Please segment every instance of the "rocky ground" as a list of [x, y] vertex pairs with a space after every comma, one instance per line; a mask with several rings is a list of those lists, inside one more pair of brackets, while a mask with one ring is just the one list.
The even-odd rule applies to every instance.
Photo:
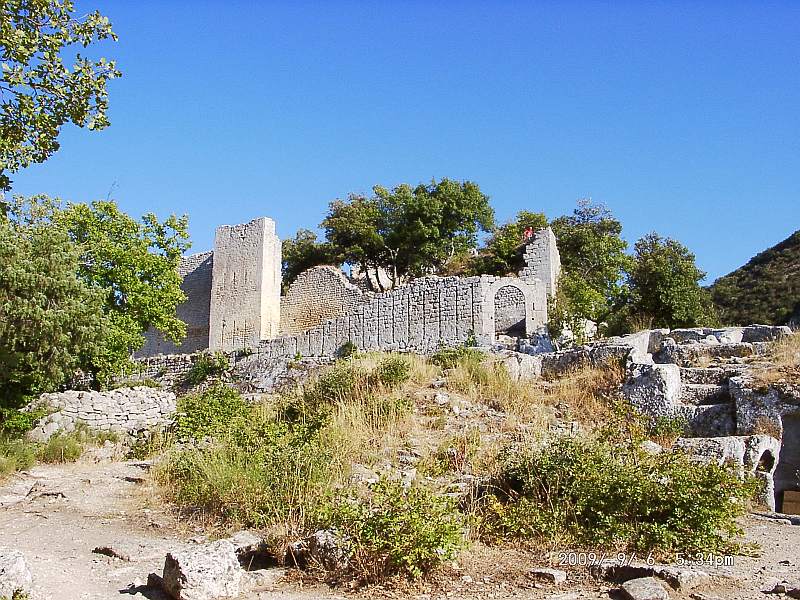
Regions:
[[[99, 460], [95, 453], [74, 464], [38, 466], [0, 484], [0, 545], [22, 551], [34, 578], [34, 598], [96, 600], [114, 598], [166, 598], [162, 591], [148, 585], [148, 573], [162, 573], [167, 552], [196, 547], [208, 540], [201, 535], [202, 528], [179, 518], [155, 498], [155, 491], [148, 478], [148, 462]], [[553, 567], [566, 571], [567, 581], [555, 584], [550, 580], [560, 574], [533, 574], [538, 567], [547, 567], [541, 556], [519, 551], [478, 546], [468, 549], [456, 565], [451, 565], [427, 583], [355, 590], [333, 589], [325, 585], [301, 580], [296, 574], [276, 567], [240, 598], [291, 599], [353, 597], [489, 598], [567, 599], [625, 597], [617, 584], [593, 577], [585, 565], [561, 566], [558, 562], [569, 562], [569, 557], [552, 554]], [[734, 556], [730, 565], [702, 565], [689, 570], [690, 575], [700, 569], [710, 575], [683, 582], [680, 590], [670, 589], [668, 598], [716, 598], [770, 599], [762, 590], [772, 590], [784, 580], [791, 582], [800, 579], [800, 526], [784, 520], [752, 515], [743, 520], [747, 541], [756, 542], [762, 549], [757, 557]], [[577, 562], [585, 562], [585, 557], [576, 554]]]

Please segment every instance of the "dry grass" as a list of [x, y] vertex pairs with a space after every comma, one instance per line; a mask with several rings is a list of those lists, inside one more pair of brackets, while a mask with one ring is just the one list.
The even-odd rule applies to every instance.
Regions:
[[448, 389], [458, 392], [474, 402], [481, 402], [492, 408], [506, 412], [511, 425], [523, 423], [545, 426], [552, 412], [548, 407], [564, 409], [568, 418], [591, 428], [606, 421], [611, 413], [611, 404], [625, 375], [621, 365], [591, 366], [580, 367], [553, 381], [513, 381], [501, 362], [488, 358], [482, 361], [468, 356], [446, 375]]
[[800, 334], [794, 334], [773, 342], [767, 357], [769, 364], [761, 368], [755, 369], [753, 374], [755, 383], [759, 386], [764, 387], [789, 381], [797, 381], [800, 377]]

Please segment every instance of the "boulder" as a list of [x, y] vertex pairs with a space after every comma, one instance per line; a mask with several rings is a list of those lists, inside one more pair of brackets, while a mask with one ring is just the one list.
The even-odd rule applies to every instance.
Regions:
[[656, 579], [652, 577], [645, 577], [630, 580], [622, 584], [621, 588], [622, 596], [629, 600], [669, 600], [669, 594], [662, 584]]
[[15, 593], [29, 595], [32, 591], [32, 576], [24, 556], [21, 552], [8, 548], [0, 547], [0, 598], [12, 598]]
[[667, 416], [673, 414], [674, 408], [679, 401], [681, 390], [680, 368], [673, 364], [649, 364], [635, 363], [628, 368], [628, 375], [622, 389], [623, 393], [634, 406], [644, 413], [654, 416]]
[[183, 550], [171, 552], [167, 554], [163, 571], [163, 588], [174, 600], [215, 600], [221, 598], [233, 598], [240, 594], [243, 571], [238, 560], [235, 547], [229, 540], [220, 540], [215, 542]]

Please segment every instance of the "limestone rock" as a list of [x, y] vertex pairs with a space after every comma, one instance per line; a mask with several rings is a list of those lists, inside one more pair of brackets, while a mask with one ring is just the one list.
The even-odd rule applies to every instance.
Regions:
[[680, 396], [681, 387], [680, 370], [678, 366], [673, 364], [645, 364], [635, 363], [628, 369], [628, 377], [623, 386], [623, 393], [635, 407], [642, 411], [655, 416], [659, 415], [666, 416], [672, 414]]
[[239, 563], [234, 545], [229, 540], [220, 540], [212, 543], [167, 554], [163, 572], [163, 588], [174, 600], [215, 600], [219, 598], [233, 598], [240, 594], [240, 586], [244, 572]]
[[295, 564], [300, 567], [318, 566], [330, 571], [339, 571], [347, 568], [352, 552], [349, 542], [333, 530], [326, 529], [317, 531], [309, 537], [289, 545], [287, 552], [286, 563], [290, 565]]
[[624, 598], [631, 600], [669, 600], [669, 595], [667, 591], [659, 581], [652, 577], [644, 577], [630, 580], [621, 585], [621, 590]]
[[32, 590], [32, 576], [26, 562], [24, 555], [19, 551], [8, 548], [0, 547], [0, 598], [12, 598], [16, 592], [19, 593], [30, 594]]

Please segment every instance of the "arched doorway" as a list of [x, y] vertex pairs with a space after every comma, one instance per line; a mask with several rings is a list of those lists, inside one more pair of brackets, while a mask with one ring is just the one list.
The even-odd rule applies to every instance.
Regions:
[[502, 334], [514, 337], [523, 337], [526, 333], [526, 296], [518, 286], [506, 285], [497, 290], [494, 297], [494, 335]]

